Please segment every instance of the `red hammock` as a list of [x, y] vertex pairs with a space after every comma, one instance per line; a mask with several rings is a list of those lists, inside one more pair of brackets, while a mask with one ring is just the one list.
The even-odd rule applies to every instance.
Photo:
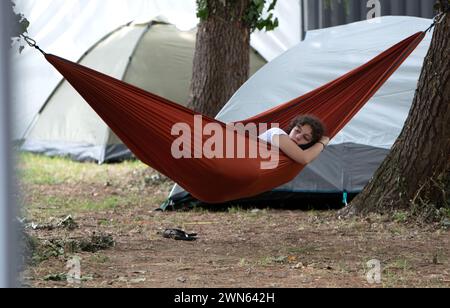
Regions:
[[[171, 134], [173, 125], [177, 123], [185, 123], [194, 128], [194, 112], [182, 106], [90, 69], [53, 55], [45, 54], [46, 58], [82, 96], [116, 134], [140, 160], [173, 180], [199, 200], [210, 203], [219, 203], [254, 196], [282, 185], [294, 179], [304, 167], [281, 153], [277, 168], [265, 170], [261, 169], [262, 158], [241, 158], [229, 159], [223, 158], [175, 159], [171, 153], [172, 143], [179, 137]], [[346, 125], [414, 50], [425, 36], [425, 32], [418, 32], [387, 50], [367, 63], [339, 78], [305, 95], [242, 122], [243, 123], [278, 123], [282, 128], [286, 128], [291, 120], [301, 114], [313, 114], [323, 120], [328, 130], [328, 135], [332, 138]], [[244, 141], [248, 143], [249, 137], [233, 131], [236, 142]], [[203, 115], [203, 126], [212, 123], [219, 123], [224, 127], [226, 125]], [[211, 136], [202, 136], [204, 143]]]

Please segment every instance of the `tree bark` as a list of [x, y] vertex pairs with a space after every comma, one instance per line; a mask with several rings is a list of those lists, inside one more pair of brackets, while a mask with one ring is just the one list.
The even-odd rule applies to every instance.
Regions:
[[387, 213], [397, 210], [406, 210], [415, 216], [419, 216], [425, 220], [433, 219], [437, 209], [449, 206], [450, 188], [450, 12], [442, 22], [436, 26], [430, 49], [425, 59], [413, 104], [402, 133], [394, 145], [390, 153], [363, 192], [354, 199], [350, 206], [342, 211], [342, 215], [365, 214], [369, 212]]
[[243, 17], [250, 5], [251, 0], [208, 0], [208, 7], [209, 15], [207, 19], [201, 22], [198, 28], [196, 49], [194, 58], [192, 83], [191, 84], [191, 94], [189, 99], [188, 106], [195, 111], [209, 116], [214, 117], [231, 97], [248, 78], [250, 63], [250, 27], [243, 22]]

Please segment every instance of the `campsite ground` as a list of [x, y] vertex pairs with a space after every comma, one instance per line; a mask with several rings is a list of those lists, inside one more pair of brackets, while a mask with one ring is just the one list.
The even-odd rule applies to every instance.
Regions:
[[[440, 225], [420, 225], [408, 223], [406, 214], [399, 212], [391, 220], [381, 216], [343, 220], [336, 217], [336, 211], [286, 210], [271, 208], [254, 210], [234, 207], [221, 211], [198, 209], [187, 212], [160, 212], [154, 211], [165, 199], [172, 183], [138, 162], [101, 166], [87, 163], [81, 164], [62, 159], [53, 159], [23, 154], [18, 165], [25, 231], [33, 237], [29, 241], [34, 248], [30, 263], [22, 273], [22, 282], [25, 286], [42, 287], [254, 287], [450, 287], [450, 232]], [[166, 228], [176, 228], [199, 233], [198, 241], [186, 242], [163, 238], [159, 233]], [[381, 284], [369, 284], [367, 280], [368, 266], [367, 261], [378, 259], [382, 265]], [[81, 280], [69, 283], [71, 269], [67, 264], [74, 264], [74, 255], [79, 257]], [[73, 218], [58, 226], [69, 214]]]

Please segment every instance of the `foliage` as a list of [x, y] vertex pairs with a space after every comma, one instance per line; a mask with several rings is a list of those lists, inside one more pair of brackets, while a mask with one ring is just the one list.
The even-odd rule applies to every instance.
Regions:
[[263, 18], [265, 4], [266, 4], [267, 0], [252, 0], [250, 7], [246, 13], [244, 17], [244, 21], [250, 26], [251, 31], [254, 31], [255, 29], [262, 30], [271, 31], [278, 27], [279, 23], [278, 18], [274, 18], [273, 13], [271, 13], [275, 8], [277, 0], [272, 0], [267, 10], [268, 16], [267, 18]]
[[[249, 27], [252, 32], [257, 29], [262, 30], [271, 31], [278, 27], [279, 23], [278, 18], [274, 18], [272, 11], [274, 10], [278, 0], [251, 0], [248, 10], [244, 13], [242, 17], [242, 21]], [[202, 22], [208, 19], [210, 15], [210, 8], [208, 4], [208, 0], [197, 0], [197, 18], [198, 16]], [[226, 7], [226, 0], [221, 0], [222, 4]], [[267, 10], [265, 10], [266, 4], [269, 4]], [[264, 18], [265, 14], [268, 14], [266, 18]]]
[[201, 20], [203, 21], [207, 19], [209, 15], [208, 3], [207, 0], [197, 0], [197, 17]]
[[[12, 21], [12, 27], [10, 27], [9, 37], [14, 41], [12, 42], [20, 42], [20, 36], [26, 33], [30, 24], [23, 14], [14, 12], [15, 5], [11, 0], [11, 4], [10, 8], [11, 8], [8, 14], [10, 15], [9, 19]], [[25, 47], [21, 46], [19, 48], [19, 52], [21, 52], [24, 48]]]
[[21, 35], [27, 32], [27, 30], [30, 24], [23, 14], [17, 13], [14, 11], [15, 5], [11, 0], [11, 5], [10, 18], [12, 21], [14, 26], [12, 27], [11, 28], [10, 37], [13, 38], [17, 38]]

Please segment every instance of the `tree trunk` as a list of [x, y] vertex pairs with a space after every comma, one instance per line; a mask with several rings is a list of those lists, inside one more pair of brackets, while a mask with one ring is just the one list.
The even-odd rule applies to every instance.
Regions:
[[250, 63], [250, 28], [242, 20], [243, 15], [248, 10], [251, 0], [207, 0], [209, 14], [207, 19], [201, 22], [198, 28], [196, 49], [194, 59], [191, 93], [188, 104], [191, 109], [209, 116], [214, 117], [231, 97], [248, 78]]
[[419, 216], [425, 220], [433, 219], [437, 209], [449, 206], [450, 188], [450, 12], [445, 19], [436, 26], [429, 52], [425, 60], [412, 108], [400, 136], [394, 145], [390, 153], [363, 192], [353, 200], [349, 207], [342, 211], [343, 215], [364, 214], [370, 212], [387, 213], [397, 210], [406, 210], [415, 216]]

